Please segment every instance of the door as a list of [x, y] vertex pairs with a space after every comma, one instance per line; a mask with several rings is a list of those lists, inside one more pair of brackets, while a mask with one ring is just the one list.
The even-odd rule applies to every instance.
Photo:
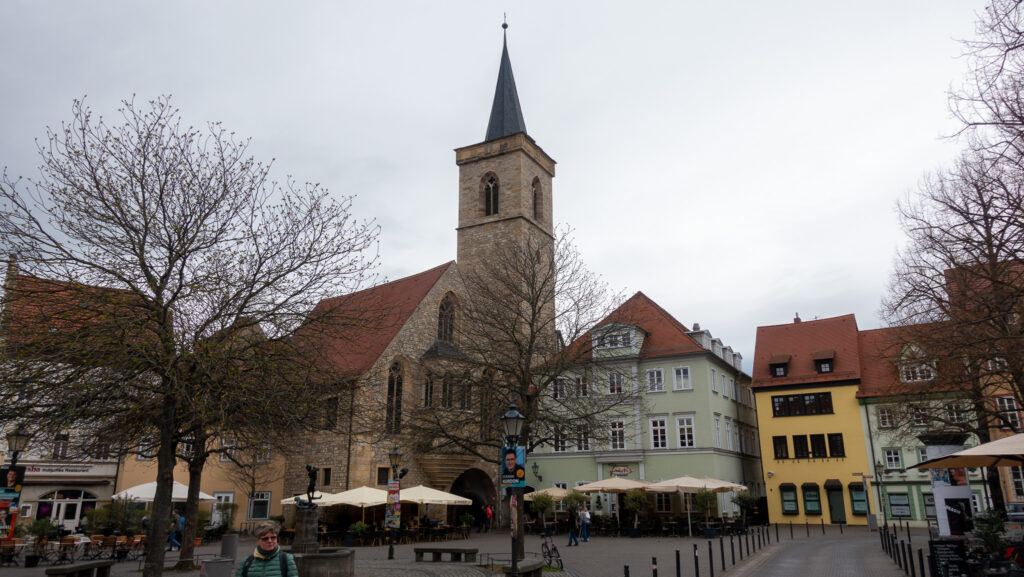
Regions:
[[221, 509], [220, 505], [226, 503], [234, 503], [234, 492], [214, 492], [213, 495], [216, 500], [211, 514], [210, 525], [213, 526], [217, 526], [221, 525], [226, 521], [224, 512]]
[[58, 527], [73, 531], [79, 524], [79, 502], [56, 501], [51, 518], [52, 522]]
[[844, 498], [842, 489], [827, 489], [827, 496], [829, 504], [830, 522], [833, 524], [845, 524], [846, 522]]

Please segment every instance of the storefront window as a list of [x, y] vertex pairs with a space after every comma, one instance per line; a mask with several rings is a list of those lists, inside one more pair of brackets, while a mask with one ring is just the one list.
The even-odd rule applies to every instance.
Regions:
[[799, 514], [797, 498], [797, 493], [795, 485], [789, 484], [785, 484], [779, 487], [782, 500], [782, 514], [793, 515]]
[[867, 496], [862, 484], [851, 484], [849, 487], [851, 498], [851, 503], [852, 513], [856, 515], [867, 515]]
[[820, 515], [821, 513], [820, 492], [818, 486], [815, 484], [808, 483], [803, 485], [803, 493], [805, 513], [809, 515]]

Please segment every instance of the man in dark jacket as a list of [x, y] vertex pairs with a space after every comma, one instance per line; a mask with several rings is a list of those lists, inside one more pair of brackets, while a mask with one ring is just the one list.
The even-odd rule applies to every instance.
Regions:
[[568, 546], [579, 545], [579, 542], [576, 534], [579, 521], [579, 517], [576, 508], [570, 508], [568, 521], [569, 541]]
[[245, 559], [236, 571], [236, 577], [298, 577], [298, 572], [293, 556], [280, 550], [278, 543], [278, 535], [280, 531], [280, 525], [274, 521], [264, 521], [256, 526], [257, 545], [253, 554]]

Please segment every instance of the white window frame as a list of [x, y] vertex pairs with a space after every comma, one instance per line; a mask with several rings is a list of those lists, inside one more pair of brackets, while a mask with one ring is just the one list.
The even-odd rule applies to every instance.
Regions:
[[[271, 507], [271, 491], [254, 491], [248, 496], [247, 517], [250, 520], [256, 520], [269, 519]], [[258, 517], [253, 517], [253, 510], [254, 504], [258, 501], [265, 501], [267, 513], [266, 516]]]
[[717, 372], [715, 368], [710, 369], [711, 381], [711, 391], [714, 393], [718, 393], [717, 384]]
[[686, 415], [676, 415], [677, 442], [679, 448], [695, 448], [695, 414], [688, 414]]
[[561, 427], [555, 427], [552, 440], [553, 453], [564, 453], [568, 451], [567, 444], [567, 440], [565, 430]]
[[623, 419], [612, 419], [609, 423], [609, 431], [610, 435], [609, 440], [609, 448], [612, 450], [622, 450], [626, 448], [625, 443], [625, 423]]
[[585, 429], [577, 429], [576, 450], [579, 451], [591, 451], [591, 441], [589, 436], [589, 432]]
[[733, 438], [732, 434], [733, 430], [733, 424], [730, 418], [726, 417], [725, 420], [725, 431], [726, 443], [728, 450], [734, 450], [733, 443]]
[[668, 442], [668, 436], [667, 417], [663, 416], [652, 416], [649, 421], [650, 427], [651, 449], [667, 449], [669, 445]]
[[625, 390], [625, 377], [620, 373], [612, 371], [609, 371], [608, 376], [608, 393], [613, 395], [624, 394]]
[[1004, 420], [1010, 423], [1010, 428], [1015, 431], [1020, 430], [1020, 421], [1016, 399], [1012, 396], [995, 397], [997, 411], [1005, 418]]
[[879, 407], [876, 414], [879, 428], [893, 428], [895, 425], [895, 411], [890, 407]]
[[1011, 475], [1011, 484], [1014, 492], [1017, 497], [1024, 497], [1024, 468], [1017, 466], [1019, 467], [1010, 467]]
[[647, 393], [658, 392], [665, 392], [663, 373], [662, 368], [655, 368], [646, 370], [647, 380]]
[[671, 513], [672, 511], [671, 501], [672, 493], [655, 493], [655, 511], [658, 513]]
[[899, 449], [884, 449], [883, 452], [885, 459], [885, 467], [887, 471], [902, 470], [903, 466], [901, 452]]
[[564, 398], [566, 389], [565, 384], [565, 379], [562, 377], [556, 377], [551, 383], [551, 398], [556, 400]]
[[721, 425], [721, 416], [716, 414], [713, 420], [714, 432], [716, 447], [718, 448], [722, 448]]
[[222, 450], [219, 456], [219, 460], [222, 462], [227, 462], [231, 461], [236, 449], [236, 445], [237, 445], [235, 437], [231, 436], [221, 436], [221, 448]]
[[689, 366], [678, 366], [673, 368], [674, 382], [673, 390], [678, 391], [693, 390], [693, 385]]
[[576, 390], [577, 396], [583, 398], [589, 397], [589, 384], [586, 375], [582, 375], [575, 377], [574, 382]]

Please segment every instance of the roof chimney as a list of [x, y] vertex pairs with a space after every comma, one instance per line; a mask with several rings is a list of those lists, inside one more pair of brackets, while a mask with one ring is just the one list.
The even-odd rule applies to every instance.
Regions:
[[794, 317], [793, 322], [795, 324], [801, 323], [801, 320], [799, 316], [799, 313], [797, 312]]
[[696, 322], [694, 323], [693, 324], [693, 331], [701, 331], [700, 324]]

